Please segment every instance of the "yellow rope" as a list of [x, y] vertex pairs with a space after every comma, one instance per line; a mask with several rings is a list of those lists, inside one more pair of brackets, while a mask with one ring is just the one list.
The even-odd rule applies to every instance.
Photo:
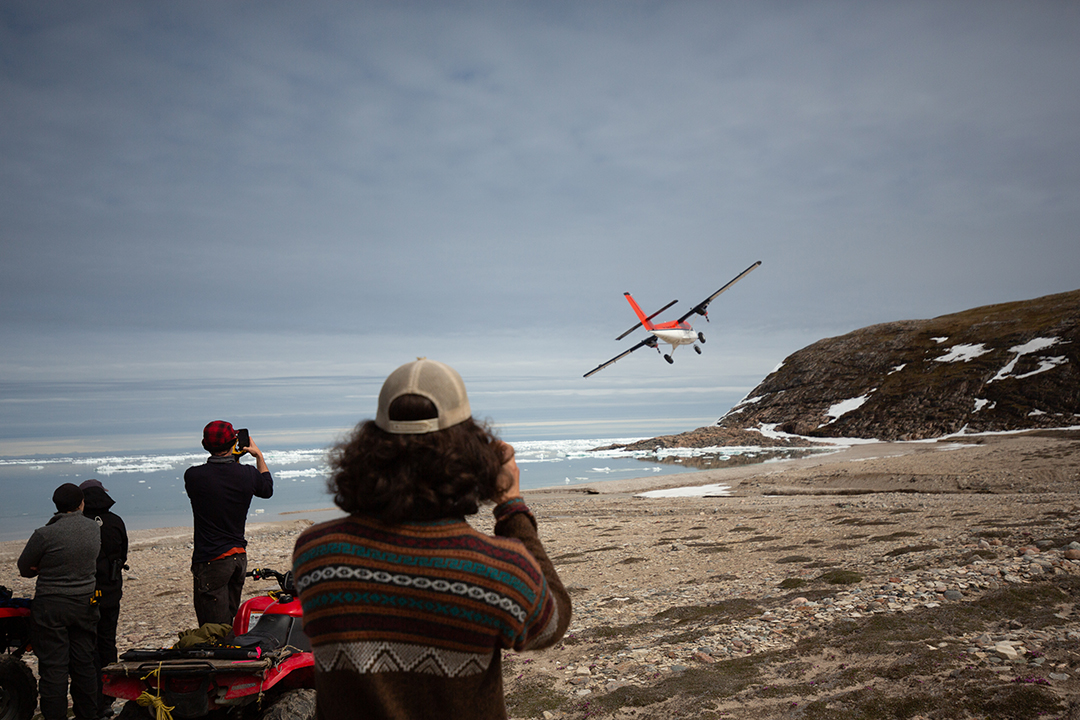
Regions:
[[173, 720], [171, 713], [175, 706], [167, 706], [159, 695], [152, 695], [144, 690], [135, 701], [140, 705], [151, 709], [155, 716], [155, 720]]
[[144, 690], [136, 700], [139, 705], [149, 708], [154, 712], [155, 720], [173, 720], [171, 712], [176, 706], [167, 706], [164, 702], [160, 695], [161, 691], [161, 682], [160, 673], [162, 665], [160, 662], [158, 668], [152, 671], [141, 679], [145, 681], [152, 677], [158, 678], [158, 695], [153, 695]]

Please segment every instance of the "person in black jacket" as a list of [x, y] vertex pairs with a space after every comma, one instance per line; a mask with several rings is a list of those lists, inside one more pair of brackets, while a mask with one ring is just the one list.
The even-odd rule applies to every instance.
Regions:
[[99, 717], [106, 717], [112, 714], [112, 698], [101, 693], [101, 669], [118, 660], [116, 637], [123, 583], [122, 572], [127, 560], [128, 539], [123, 519], [111, 511], [115, 502], [97, 479], [88, 479], [79, 486], [85, 496], [83, 514], [97, 523], [101, 533], [101, 545], [96, 564], [96, 589], [98, 593], [97, 602], [100, 614], [97, 626], [97, 641], [94, 660], [99, 692]]
[[245, 532], [247, 514], [253, 497], [270, 498], [273, 494], [273, 481], [262, 452], [250, 437], [246, 446], [237, 449], [237, 453], [250, 453], [256, 461], [254, 466], [237, 462], [240, 456], [232, 451], [239, 437], [230, 422], [213, 420], [204, 429], [202, 445], [211, 454], [205, 464], [188, 468], [184, 474], [185, 490], [192, 507], [194, 523], [192, 564], [194, 608], [199, 626], [209, 623], [232, 624], [240, 602], [247, 565]]

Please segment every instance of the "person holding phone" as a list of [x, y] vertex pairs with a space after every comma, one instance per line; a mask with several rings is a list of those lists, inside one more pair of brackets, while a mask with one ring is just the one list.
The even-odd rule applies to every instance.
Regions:
[[[445, 364], [423, 358], [394, 370], [381, 387], [376, 418], [359, 423], [350, 438], [332, 450], [330, 488], [336, 504], [349, 515], [307, 528], [294, 545], [293, 570], [303, 609], [304, 630], [312, 644], [319, 720], [352, 720], [360, 710], [367, 718], [506, 718], [500, 654], [505, 650], [526, 651], [550, 647], [561, 639], [571, 619], [571, 600], [539, 538], [536, 520], [522, 497], [514, 449], [473, 418], [464, 385], [458, 373]], [[494, 503], [494, 535], [479, 532], [465, 521], [484, 502]]]
[[[199, 626], [209, 623], [232, 624], [240, 602], [247, 567], [245, 531], [247, 514], [253, 497], [270, 498], [273, 494], [273, 479], [261, 451], [244, 429], [238, 433], [229, 422], [218, 420], [205, 425], [202, 446], [211, 454], [206, 463], [188, 468], [184, 475], [185, 489], [191, 503], [194, 520], [194, 544], [192, 563], [194, 606]], [[255, 465], [241, 464], [238, 458], [249, 453], [256, 459]]]

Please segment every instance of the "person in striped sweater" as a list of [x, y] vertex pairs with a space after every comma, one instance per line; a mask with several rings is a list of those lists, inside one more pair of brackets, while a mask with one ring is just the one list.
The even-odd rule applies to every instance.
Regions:
[[[459, 374], [444, 363], [422, 358], [394, 370], [381, 388], [376, 419], [360, 422], [350, 437], [332, 451], [330, 489], [346, 516], [309, 527], [297, 540], [294, 551], [294, 576], [303, 608], [304, 630], [311, 640], [315, 661], [317, 717], [323, 720], [354, 718], [454, 718], [458, 720], [506, 718], [501, 662], [502, 650], [526, 651], [550, 647], [562, 639], [571, 618], [571, 601], [539, 539], [536, 520], [522, 497], [513, 448], [472, 417], [464, 384]], [[494, 536], [474, 530], [464, 519], [487, 501], [494, 502]]]

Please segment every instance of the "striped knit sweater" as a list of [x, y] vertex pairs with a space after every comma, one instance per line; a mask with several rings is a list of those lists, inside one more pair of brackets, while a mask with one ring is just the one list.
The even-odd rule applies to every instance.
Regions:
[[506, 718], [501, 675], [501, 649], [528, 650], [551, 646], [559, 640], [570, 622], [570, 599], [537, 537], [535, 520], [521, 498], [496, 506], [495, 537], [475, 531], [462, 519], [388, 525], [357, 515], [314, 525], [298, 538], [294, 553], [294, 573], [303, 608], [305, 631], [312, 641], [316, 667], [317, 715], [321, 720], [353, 718]]

